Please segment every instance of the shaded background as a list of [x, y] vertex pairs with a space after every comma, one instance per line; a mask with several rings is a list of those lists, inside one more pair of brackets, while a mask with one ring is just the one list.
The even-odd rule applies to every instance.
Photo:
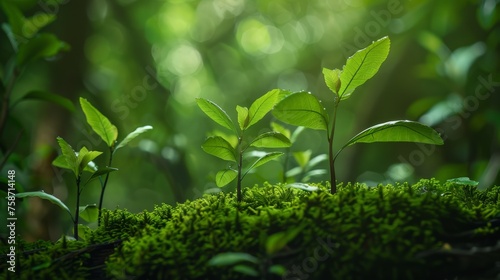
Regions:
[[[53, 14], [58, 18], [43, 30], [53, 33], [71, 46], [71, 50], [53, 59], [32, 64], [22, 73], [14, 88], [13, 99], [30, 90], [41, 89], [67, 97], [74, 102], [76, 110], [71, 112], [53, 104], [34, 101], [21, 102], [10, 112], [11, 117], [1, 139], [2, 147], [10, 147], [20, 129], [24, 131], [2, 171], [15, 168], [19, 187], [25, 191], [44, 190], [57, 196], [72, 208], [75, 203], [75, 188], [71, 174], [52, 167], [50, 163], [58, 153], [56, 137], [61, 136], [77, 150], [85, 145], [88, 149], [106, 151], [106, 146], [89, 127], [77, 102], [79, 97], [85, 97], [117, 126], [120, 140], [138, 126], [152, 125], [155, 129], [140, 136], [114, 157], [114, 167], [121, 169], [111, 175], [104, 202], [106, 208], [126, 208], [133, 212], [152, 209], [154, 204], [179, 202], [199, 197], [206, 192], [219, 191], [214, 182], [215, 172], [228, 166], [225, 162], [204, 153], [200, 147], [206, 136], [217, 130], [224, 131], [204, 115], [196, 105], [195, 98], [204, 97], [217, 103], [236, 119], [235, 105], [247, 106], [270, 89], [307, 90], [319, 97], [328, 109], [333, 98], [323, 81], [322, 67], [340, 68], [355, 51], [386, 35], [391, 37], [391, 50], [379, 73], [340, 106], [336, 136], [337, 147], [361, 130], [376, 123], [400, 119], [418, 120], [437, 129], [445, 139], [445, 145], [436, 147], [409, 143], [357, 145], [345, 150], [336, 161], [337, 177], [340, 182], [359, 181], [371, 184], [400, 181], [414, 182], [420, 178], [436, 177], [439, 181], [464, 176], [480, 182], [480, 188], [499, 183], [500, 153], [500, 114], [499, 73], [500, 15], [498, 0], [467, 1], [351, 0], [271, 1], [227, 0], [158, 1], [110, 0], [77, 1], [73, 0], [31, 1], [16, 1], [25, 15]], [[27, 239], [57, 239], [71, 229], [69, 217], [49, 203], [33, 199], [18, 212], [27, 216], [23, 228]], [[300, 135], [291, 151], [310, 150], [313, 157], [327, 152], [327, 142], [323, 131], [307, 130]], [[274, 162], [245, 178], [243, 186], [280, 181], [284, 171], [282, 163]], [[98, 203], [100, 190], [99, 183], [85, 187], [81, 204]], [[6, 65], [13, 50], [3, 33], [0, 38], [2, 66]], [[269, 130], [269, 123], [274, 120], [270, 114], [251, 133]], [[309, 178], [314, 182], [329, 180], [326, 174]], [[97, 165], [105, 165], [106, 155], [96, 160]], [[326, 162], [322, 162], [315, 168], [326, 169]], [[287, 169], [298, 165], [292, 160]], [[3, 11], [0, 17], [5, 23]]]

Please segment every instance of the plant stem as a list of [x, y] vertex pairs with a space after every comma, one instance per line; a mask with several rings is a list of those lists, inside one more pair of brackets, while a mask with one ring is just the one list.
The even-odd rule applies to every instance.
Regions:
[[335, 129], [337, 112], [338, 106], [340, 102], [340, 98], [336, 97], [334, 101], [334, 111], [333, 116], [332, 125], [329, 137], [328, 136], [329, 150], [329, 163], [331, 180], [330, 185], [331, 183], [331, 194], [335, 194], [337, 190], [336, 187], [336, 177], [334, 163], [335, 160], [333, 152], [333, 144]]
[[[102, 211], [103, 199], [105, 191], [110, 174], [111, 173], [107, 173], [106, 176], [104, 183], [105, 184], [102, 184], [101, 192], [99, 201], [98, 212], [98, 227], [100, 226]], [[114, 152], [113, 147], [110, 147], [110, 154], [108, 167], [110, 167], [112, 164], [113, 152]]]
[[331, 190], [331, 194], [335, 194], [336, 192], [336, 177], [334, 164], [333, 157], [333, 142], [329, 140], [329, 158], [330, 176]]
[[74, 223], [74, 237], [77, 241], [79, 239], [78, 232], [79, 213], [80, 197], [81, 192], [80, 188], [81, 174], [79, 174], [76, 180], [77, 190], [77, 194], [76, 207]]
[[242, 173], [243, 155], [243, 151], [241, 145], [242, 147], [243, 132], [242, 134], [238, 140], [238, 158], [239, 156], [238, 163], [238, 169], [237, 188], [237, 201], [240, 202], [241, 202], [242, 198], [241, 187], [242, 177]]

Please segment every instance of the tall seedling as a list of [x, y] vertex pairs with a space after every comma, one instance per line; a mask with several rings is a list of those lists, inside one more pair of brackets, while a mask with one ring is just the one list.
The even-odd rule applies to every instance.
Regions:
[[208, 137], [202, 145], [202, 149], [207, 153], [215, 156], [227, 161], [238, 164], [236, 169], [229, 167], [216, 173], [216, 183], [218, 187], [223, 187], [237, 178], [237, 200], [242, 201], [241, 184], [243, 179], [249, 171], [270, 161], [284, 154], [280, 152], [256, 153], [258, 157], [250, 166], [247, 170], [243, 172], [243, 155], [246, 150], [251, 147], [262, 148], [285, 148], [291, 145], [290, 140], [285, 136], [278, 132], [267, 132], [259, 135], [253, 139], [249, 140], [245, 139], [245, 131], [262, 119], [274, 106], [280, 99], [284, 93], [283, 91], [276, 89], [265, 94], [253, 102], [249, 108], [238, 106], [236, 108], [238, 120], [238, 129], [228, 114], [212, 101], [201, 98], [197, 98], [197, 103], [201, 110], [209, 117], [218, 124], [232, 131], [236, 135], [238, 140], [235, 147], [227, 140], [220, 136], [216, 136]]
[[291, 94], [286, 97], [275, 106], [273, 114], [276, 118], [286, 123], [318, 130], [325, 130], [329, 146], [328, 154], [331, 178], [331, 193], [336, 193], [336, 177], [334, 165], [336, 158], [343, 149], [357, 143], [390, 142], [415, 142], [442, 145], [443, 141], [437, 132], [429, 127], [417, 122], [405, 120], [391, 121], [373, 126], [364, 130], [352, 138], [334, 154], [333, 147], [337, 112], [340, 102], [349, 98], [357, 87], [363, 84], [377, 73], [380, 67], [387, 57], [390, 49], [390, 41], [388, 37], [383, 37], [366, 48], [359, 51], [347, 59], [346, 65], [341, 69], [323, 69], [325, 82], [334, 95], [333, 115], [331, 119], [326, 110], [315, 96], [307, 92], [299, 92]]
[[[117, 145], [118, 131], [115, 125], [114, 125], [101, 113], [84, 98], [80, 98], [80, 105], [86, 117], [87, 122], [96, 134], [98, 134], [106, 144], [109, 150], [109, 157], [108, 166], [112, 166], [113, 154], [119, 149], [127, 145], [132, 140], [144, 132], [152, 129], [152, 126], [146, 126], [140, 127], [130, 133]], [[101, 191], [98, 209], [98, 226], [100, 223], [102, 210], [103, 198], [109, 177], [109, 173], [107, 173], [103, 183], [101, 180]]]

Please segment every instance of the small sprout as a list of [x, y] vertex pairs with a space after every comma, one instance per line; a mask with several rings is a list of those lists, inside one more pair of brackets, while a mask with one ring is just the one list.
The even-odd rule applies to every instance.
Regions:
[[[238, 139], [235, 146], [228, 137], [218, 136], [220, 135], [208, 137], [202, 145], [202, 149], [207, 153], [229, 162], [236, 163], [236, 169], [231, 166], [218, 172], [215, 179], [218, 187], [222, 187], [237, 179], [237, 199], [240, 203], [242, 199], [241, 183], [244, 177], [253, 169], [269, 162], [283, 155], [281, 152], [271, 152], [253, 151], [245, 153], [249, 148], [286, 148], [291, 146], [291, 142], [287, 136], [279, 132], [266, 132], [259, 135], [252, 139], [245, 139], [245, 133], [248, 128], [255, 124], [259, 121], [269, 112], [285, 93], [281, 90], [276, 89], [265, 94], [253, 102], [249, 109], [245, 107], [237, 106], [236, 109], [238, 117], [238, 125], [237, 127], [227, 113], [215, 103], [209, 100], [201, 98], [197, 98], [197, 103], [200, 109], [211, 119], [218, 124], [232, 131], [231, 137]], [[257, 157], [246, 171], [243, 171], [243, 165], [244, 153], [249, 157]]]

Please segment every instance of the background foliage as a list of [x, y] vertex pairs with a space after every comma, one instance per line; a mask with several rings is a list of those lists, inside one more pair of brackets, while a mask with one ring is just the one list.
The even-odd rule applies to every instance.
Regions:
[[[87, 99], [124, 132], [146, 124], [154, 126], [154, 131], [131, 143], [131, 147], [115, 157], [114, 167], [121, 169], [110, 178], [105, 207], [113, 209], [118, 207], [137, 212], [162, 202], [171, 204], [219, 190], [214, 183], [215, 172], [228, 166], [204, 153], [200, 147], [207, 136], [217, 134], [217, 127], [197, 108], [195, 97], [211, 99], [223, 108], [247, 106], [264, 93], [274, 88], [311, 91], [327, 104], [334, 100], [323, 80], [322, 67], [337, 68], [357, 50], [386, 35], [391, 37], [391, 52], [380, 72], [363, 86], [339, 112], [336, 136], [337, 143], [343, 143], [364, 127], [394, 119], [418, 120], [439, 129], [446, 145], [437, 147], [412, 144], [381, 144], [353, 147], [341, 155], [337, 162], [337, 178], [341, 181], [358, 181], [374, 184], [381, 182], [406, 181], [415, 182], [417, 178], [434, 176], [441, 180], [464, 176], [480, 182], [480, 188], [499, 182], [500, 154], [500, 133], [499, 56], [500, 32], [498, 0], [444, 1], [377, 0], [247, 1], [243, 0], [141, 1], [128, 0], [90, 1], [61, 0], [39, 1], [2, 1], [16, 4], [26, 17], [32, 17], [31, 25], [24, 26], [23, 32], [28, 32], [49, 15], [55, 19], [42, 30], [54, 34], [71, 48], [48, 60], [38, 60], [27, 65], [13, 87], [12, 97], [13, 103], [29, 91], [40, 90], [68, 98], [75, 105], [81, 96]], [[85, 123], [84, 112], [34, 100], [18, 103], [11, 111], [0, 140], [2, 157], [13, 147], [12, 152], [1, 169], [2, 178], [10, 168], [16, 170], [19, 191], [46, 190], [72, 206], [75, 189], [67, 182], [71, 174], [52, 167], [50, 163], [57, 155], [57, 136], [61, 136], [78, 150], [84, 145], [90, 150], [105, 151], [106, 145]], [[24, 230], [33, 238], [58, 239], [61, 234], [60, 220], [66, 221], [70, 229], [70, 221], [49, 203], [33, 200], [17, 212], [28, 214]], [[312, 157], [325, 153], [326, 144], [320, 132], [309, 130], [299, 135], [291, 151], [311, 150]], [[276, 162], [251, 174], [244, 180], [247, 186], [267, 180], [277, 182], [282, 179], [283, 165]], [[15, 51], [3, 31], [0, 35], [2, 91], [4, 95], [7, 68]], [[89, 185], [82, 199], [84, 204], [97, 203], [100, 187]], [[271, 115], [248, 131], [255, 136], [270, 129]], [[7, 23], [7, 14], [2, 7], [0, 18], [2, 23]], [[317, 182], [329, 179], [324, 175], [311, 178]], [[228, 109], [228, 114], [235, 120], [236, 112]], [[316, 168], [326, 168], [326, 162], [321, 162]], [[289, 168], [299, 165], [290, 160]]]

